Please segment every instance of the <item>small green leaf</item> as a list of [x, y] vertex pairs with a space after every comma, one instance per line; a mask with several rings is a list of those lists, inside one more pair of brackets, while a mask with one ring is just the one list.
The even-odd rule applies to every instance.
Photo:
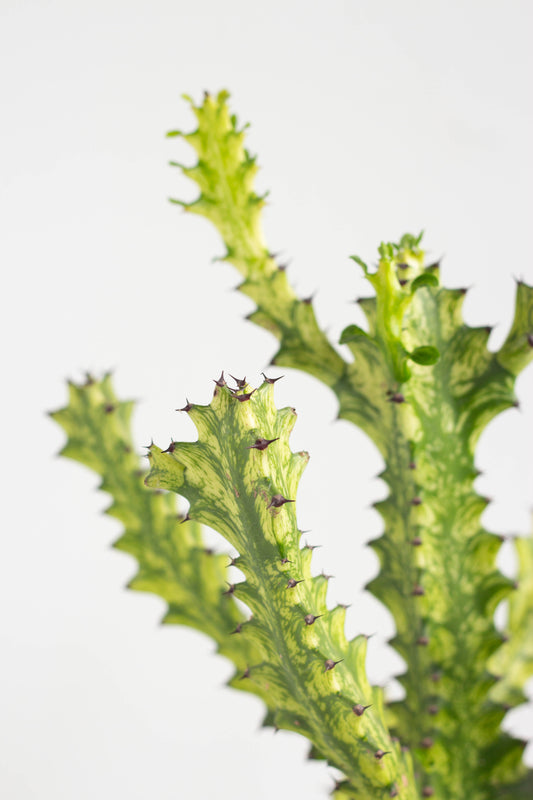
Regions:
[[420, 275], [413, 281], [411, 285], [411, 289], [412, 293], [416, 292], [419, 288], [424, 287], [433, 287], [439, 285], [439, 281], [436, 275], [429, 273], [425, 273]]
[[368, 266], [359, 256], [355, 255], [351, 255], [350, 258], [352, 260], [360, 266], [361, 266], [365, 273], [366, 275], [369, 271]]
[[346, 327], [342, 332], [339, 341], [340, 344], [345, 344], [354, 341], [359, 337], [363, 336], [368, 338], [368, 334], [363, 329], [356, 325], [353, 324]]
[[433, 365], [440, 359], [440, 351], [435, 347], [427, 345], [418, 347], [409, 354], [409, 358], [416, 363], [423, 365]]

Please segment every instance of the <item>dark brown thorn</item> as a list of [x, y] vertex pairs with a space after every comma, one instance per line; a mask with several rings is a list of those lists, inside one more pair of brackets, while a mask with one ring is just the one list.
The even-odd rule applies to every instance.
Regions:
[[204, 554], [208, 556], [210, 556], [214, 554], [214, 550], [211, 548], [206, 547], [205, 549], [204, 547]]
[[413, 461], [411, 461], [408, 466], [410, 470], [411, 469], [412, 470], [416, 469], [416, 463]]
[[338, 603], [338, 607], [342, 608], [346, 610], [350, 608], [351, 606], [351, 604]]
[[352, 708], [352, 711], [359, 717], [363, 715], [366, 709], [370, 708], [372, 704], [366, 705], [359, 704], [355, 704]]
[[434, 795], [434, 790], [431, 786], [427, 786], [423, 788], [422, 792], [422, 796], [425, 797], [430, 797]]
[[225, 583], [228, 583], [228, 589], [226, 590], [222, 593], [224, 596], [228, 596], [233, 594], [235, 591], [235, 584], [231, 584], [227, 582]]
[[162, 452], [166, 453], [170, 453], [174, 452], [176, 443], [172, 440], [171, 441], [167, 449], [162, 451]]
[[231, 631], [231, 635], [241, 633], [242, 627], [242, 623], [238, 623], [233, 631]]
[[417, 639], [417, 645], [422, 646], [427, 646], [429, 643], [429, 638], [426, 636], [422, 636]]
[[182, 524], [190, 520], [191, 518], [188, 512], [187, 513], [181, 520], [181, 524]]
[[250, 400], [250, 399], [252, 395], [256, 390], [257, 389], [253, 389], [252, 391], [248, 393], [244, 393], [240, 395], [235, 394], [231, 395], [234, 399], [236, 399], [240, 402], [244, 402]]
[[396, 392], [389, 396], [389, 402], [393, 402], [399, 404], [403, 403], [405, 402], [405, 398], [403, 394], [398, 392]]
[[250, 673], [250, 669], [248, 666], [240, 678], [240, 680], [244, 679], [249, 678]]
[[292, 563], [294, 563], [287, 558], [288, 557], [283, 557], [281, 560], [281, 564]]
[[427, 711], [431, 716], [434, 716], [438, 713], [439, 709], [438, 705], [434, 704], [429, 705]]
[[532, 333], [528, 335], [527, 340], [529, 346], [532, 347], [533, 347], [533, 333]]
[[305, 298], [302, 298], [302, 303], [307, 305], [311, 305], [313, 301], [314, 297], [313, 293], [312, 295], [309, 296]]
[[422, 504], [422, 501], [420, 497], [419, 496], [415, 496], [411, 501], [411, 505], [416, 506], [418, 506]]
[[186, 404], [183, 408], [177, 409], [174, 410], [179, 411], [189, 412], [193, 407], [191, 403], [189, 401], [187, 397], [186, 399]]
[[329, 574], [324, 573], [324, 571], [322, 571], [319, 577], [321, 577], [328, 581], [334, 578], [334, 576]]
[[395, 784], [394, 786], [391, 787], [389, 794], [389, 796], [393, 798], [398, 796], [399, 793], [397, 788]]
[[399, 284], [403, 287], [404, 286], [408, 283], [408, 280], [406, 279], [398, 279]]
[[325, 672], [333, 670], [337, 664], [342, 662], [345, 659], [339, 659], [338, 661], [334, 661], [331, 659], [327, 659], [324, 663], [325, 667]]
[[422, 545], [422, 540], [419, 536], [415, 537], [411, 540], [411, 544], [416, 547]]
[[247, 447], [247, 449], [257, 449], [262, 451], [266, 449], [270, 444], [280, 439], [277, 436], [275, 439], [269, 440], [262, 438], [256, 439], [255, 443]]
[[237, 557], [232, 557], [228, 556], [230, 559], [229, 563], [225, 566], [228, 568], [236, 565]]
[[221, 387], [222, 387], [226, 386], [226, 382], [224, 376], [224, 372], [222, 371], [220, 376], [218, 379], [214, 379], [216, 386]]
[[412, 596], [422, 596], [426, 593], [425, 592], [422, 586], [418, 584], [416, 584], [411, 592]]
[[428, 736], [424, 737], [420, 743], [420, 746], [425, 749], [429, 749], [432, 747], [434, 743], [432, 738]]
[[311, 545], [306, 542], [305, 543], [302, 549], [307, 549], [312, 551], [317, 548], [319, 548], [322, 546], [320, 545]]
[[377, 760], [381, 760], [385, 755], [390, 754], [391, 751], [384, 751], [380, 749], [378, 749], [374, 754], [374, 756]]
[[397, 266], [398, 269], [400, 269], [404, 270], [409, 268], [409, 264], [405, 263], [398, 263]]
[[267, 509], [273, 507], [278, 508], [282, 506], [286, 503], [292, 503], [296, 501], [288, 499], [279, 494], [275, 494], [277, 495], [273, 495]]
[[296, 580], [292, 578], [290, 578], [287, 583], [287, 588], [291, 589], [295, 587], [297, 585], [302, 582], [304, 582], [304, 579]]
[[319, 618], [324, 615], [317, 615], [309, 614], [304, 617], [304, 620], [307, 626], [311, 625]]
[[113, 404], [109, 404], [105, 406], [105, 410], [104, 408], [106, 414], [109, 414], [115, 411], [115, 407]]
[[243, 388], [246, 384], [246, 377], [242, 378], [244, 379], [239, 379], [230, 374], [230, 376], [236, 383], [238, 388]]
[[268, 378], [265, 374], [264, 372], [260, 373], [263, 375], [265, 382], [270, 383], [268, 384], [273, 384], [277, 381], [284, 377], [285, 376], [279, 376], [275, 378]]

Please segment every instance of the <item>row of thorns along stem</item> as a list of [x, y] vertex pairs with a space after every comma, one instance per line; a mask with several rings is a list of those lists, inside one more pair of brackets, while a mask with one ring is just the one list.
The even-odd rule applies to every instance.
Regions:
[[[217, 387], [227, 387], [232, 394], [231, 396], [241, 402], [249, 401], [255, 389], [248, 393], [241, 392], [246, 385], [246, 378], [241, 379], [231, 376], [238, 386], [234, 389], [226, 384], [223, 370], [219, 379], [213, 379]], [[270, 445], [280, 439], [277, 437], [273, 439], [259, 438], [246, 449], [257, 449], [263, 452]], [[287, 503], [292, 503], [296, 500], [286, 498], [280, 494], [273, 495], [267, 508], [278, 508]], [[352, 706], [352, 712], [360, 718], [372, 704], [365, 705], [357, 703]], [[324, 663], [325, 673], [332, 670], [345, 659], [336, 660], [326, 659]], [[304, 623], [309, 626], [322, 616], [309, 613], [304, 616]], [[290, 577], [285, 588], [292, 589], [306, 579], [297, 580]], [[228, 583], [228, 589], [223, 592], [223, 596], [232, 596], [236, 589], [236, 584]], [[391, 752], [378, 749], [374, 754], [375, 760], [380, 760]], [[268, 378], [265, 373], [261, 373], [267, 383], [272, 384], [284, 377]], [[185, 407], [175, 410], [188, 412], [194, 407], [187, 398]], [[236, 627], [230, 634], [237, 634], [242, 632], [243, 623], [238, 623]], [[413, 591], [412, 595], [424, 595], [423, 589], [417, 585]], [[394, 402], [403, 402], [403, 397], [394, 394], [390, 399]], [[250, 674], [250, 667], [247, 667], [240, 679], [247, 679]], [[236, 558], [231, 556], [227, 567], [236, 566]], [[165, 452], [173, 452], [175, 448], [175, 442], [172, 441]], [[280, 561], [281, 564], [293, 563], [284, 556]], [[306, 543], [304, 548], [314, 550], [318, 545], [310, 545]], [[418, 643], [426, 645], [428, 641], [423, 637]], [[398, 791], [393, 788], [391, 792], [391, 797], [395, 797]], [[417, 497], [413, 501], [413, 505], [418, 505], [421, 501]], [[187, 514], [182, 520], [183, 523], [192, 518]], [[329, 579], [333, 576], [323, 574], [324, 579]], [[213, 553], [209, 549], [208, 554]], [[427, 791], [433, 791], [426, 787]]]

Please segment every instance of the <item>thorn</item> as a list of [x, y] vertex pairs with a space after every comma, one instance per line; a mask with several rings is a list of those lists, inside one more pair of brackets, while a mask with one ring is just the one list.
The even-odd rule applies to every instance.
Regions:
[[242, 627], [242, 623], [238, 623], [236, 627], [231, 633], [230, 635], [235, 634], [241, 633]]
[[408, 466], [410, 470], [411, 469], [412, 470], [416, 469], [416, 463], [413, 461], [411, 461]]
[[249, 678], [250, 673], [250, 669], [248, 666], [240, 678], [240, 680], [244, 679]]
[[405, 398], [403, 394], [398, 392], [397, 393], [393, 393], [389, 398], [389, 402], [393, 402], [399, 404], [403, 403], [405, 402]]
[[228, 568], [232, 566], [235, 566], [237, 561], [237, 557], [230, 557], [228, 556], [230, 559], [229, 563], [225, 566]]
[[422, 545], [422, 540], [419, 536], [415, 537], [411, 540], [412, 547], [413, 546], [417, 547]]
[[292, 578], [288, 580], [287, 584], [287, 588], [291, 589], [295, 587], [298, 583], [304, 582], [305, 579], [296, 580]]
[[167, 449], [162, 451], [164, 453], [170, 453], [174, 452], [176, 443], [175, 443], [172, 439]]
[[232, 397], [242, 403], [243, 402], [250, 400], [250, 399], [252, 395], [256, 390], [257, 389], [253, 389], [252, 391], [248, 393], [244, 393], [240, 395], [233, 394]]
[[325, 672], [333, 670], [337, 664], [342, 662], [345, 659], [339, 659], [338, 661], [334, 661], [330, 659], [328, 659], [324, 662], [325, 664]]
[[204, 548], [204, 554], [208, 556], [210, 556], [214, 554], [214, 550], [211, 548], [206, 548], [208, 547]]
[[177, 411], [183, 411], [188, 412], [194, 407], [190, 403], [187, 397], [186, 399], [186, 404], [183, 408], [179, 409], [174, 409]]
[[433, 683], [438, 683], [441, 679], [441, 673], [438, 671], [436, 671], [431, 674], [430, 678]]
[[411, 505], [416, 506], [418, 506], [422, 504], [422, 501], [420, 497], [416, 496], [411, 500]]
[[313, 551], [314, 549], [319, 548], [322, 546], [320, 545], [311, 545], [306, 541], [302, 549], [305, 549]]
[[302, 303], [307, 305], [311, 305], [313, 301], [314, 297], [314, 294], [313, 294], [306, 298], [302, 298]]
[[422, 792], [422, 796], [425, 797], [430, 797], [434, 795], [434, 790], [431, 786], [427, 786], [423, 788]]
[[350, 608], [352, 604], [350, 604], [338, 603], [338, 607], [340, 607], [346, 610]]
[[220, 376], [217, 381], [215, 378], [214, 381], [216, 385], [217, 386], [222, 388], [222, 387], [226, 386], [226, 382], [224, 376], [224, 372], [222, 371]]
[[277, 381], [284, 377], [283, 375], [275, 378], [268, 378], [265, 374], [264, 372], [260, 373], [263, 375], [265, 382], [270, 383], [268, 384], [273, 384]]
[[425, 592], [422, 586], [418, 584], [416, 584], [411, 592], [412, 596], [422, 596], [426, 593]]
[[190, 520], [191, 518], [189, 515], [188, 511], [187, 514], [181, 520], [181, 524], [185, 523], [185, 522]]
[[275, 439], [269, 440], [262, 438], [256, 439], [255, 443], [247, 447], [247, 449], [257, 449], [262, 451], [266, 449], [270, 444], [280, 439], [277, 436]]
[[321, 577], [327, 581], [335, 577], [333, 575], [325, 574], [323, 570], [320, 574], [320, 578]]
[[393, 798], [398, 796], [399, 793], [397, 788], [395, 785], [390, 789], [389, 796]]
[[370, 708], [372, 704], [366, 705], [367, 706], [360, 704], [356, 704], [352, 707], [352, 711], [359, 717], [363, 715], [366, 709]]
[[317, 615], [309, 614], [304, 617], [305, 624], [309, 626], [311, 625], [319, 618], [324, 615]]
[[281, 564], [292, 563], [294, 563], [287, 558], [288, 557], [283, 557], [281, 560]]
[[287, 503], [292, 503], [296, 501], [288, 499], [279, 494], [275, 494], [277, 495], [273, 495], [267, 509], [273, 507], [278, 508]]
[[403, 287], [404, 286], [408, 283], [408, 280], [406, 279], [398, 279], [399, 284]]
[[432, 738], [428, 736], [429, 737], [424, 737], [420, 743], [420, 746], [425, 749], [430, 749], [433, 745], [434, 743]]
[[438, 713], [439, 709], [439, 707], [435, 704], [428, 706], [428, 710], [427, 708], [428, 713], [432, 716], [434, 716]]
[[107, 405], [106, 405], [104, 409], [106, 414], [109, 414], [115, 411], [115, 406], [111, 404]]
[[419, 637], [416, 643], [421, 646], [427, 646], [429, 643], [429, 638], [426, 636], [423, 636]]
[[239, 379], [235, 377], [232, 375], [229, 376], [236, 382], [238, 388], [244, 388], [246, 384], [246, 377], [242, 378], [244, 379]]
[[226, 582], [228, 585], [228, 589], [222, 593], [224, 595], [222, 596], [227, 596], [232, 595], [235, 591], [235, 584], [231, 584], [227, 582]]
[[378, 749], [374, 754], [374, 756], [377, 760], [381, 760], [385, 755], [390, 754], [391, 751], [384, 751], [380, 749]]
[[532, 333], [528, 335], [527, 340], [529, 346], [532, 347], [533, 347], [533, 333]]

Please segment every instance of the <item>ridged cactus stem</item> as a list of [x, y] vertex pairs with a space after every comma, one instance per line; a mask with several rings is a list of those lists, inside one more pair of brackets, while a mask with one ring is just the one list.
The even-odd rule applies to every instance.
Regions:
[[192, 167], [170, 162], [198, 185], [201, 194], [195, 201], [188, 203], [172, 199], [187, 212], [208, 217], [220, 232], [226, 247], [226, 255], [221, 259], [234, 265], [244, 278], [239, 289], [257, 304], [257, 309], [248, 318], [274, 334], [280, 341], [280, 349], [271, 362], [304, 369], [330, 385], [341, 378], [344, 368], [344, 361], [334, 349], [318, 326], [312, 305], [308, 300], [297, 297], [288, 281], [284, 266], [278, 264], [267, 248], [262, 230], [261, 213], [265, 200], [253, 191], [253, 182], [258, 169], [255, 158], [244, 147], [245, 128], [239, 129], [236, 118], [230, 114], [227, 104], [228, 92], [220, 92], [216, 97], [206, 93], [203, 104], [197, 106], [187, 97], [198, 122], [198, 128], [190, 134], [172, 130], [168, 136], [182, 136], [194, 149], [198, 156], [198, 163]]
[[[252, 190], [256, 164], [243, 147], [243, 136], [227, 109], [225, 92], [194, 108], [200, 127], [187, 137], [199, 155], [198, 166], [183, 171], [198, 183], [202, 194], [186, 209], [204, 215], [219, 228], [228, 249], [227, 257], [246, 277], [241, 288], [259, 304], [250, 319], [271, 330], [282, 342], [273, 362], [298, 367], [322, 379], [339, 397], [339, 416], [355, 423], [372, 438], [386, 461], [382, 477], [390, 489], [386, 500], [376, 505], [384, 520], [384, 534], [371, 544], [380, 557], [382, 571], [368, 588], [391, 609], [398, 630], [392, 643], [407, 662], [407, 671], [400, 679], [406, 690], [406, 700], [392, 705], [394, 731], [415, 749], [418, 761], [432, 778], [427, 790], [441, 800], [486, 800], [519, 777], [523, 744], [498, 733], [505, 707], [493, 701], [496, 678], [487, 671], [487, 660], [503, 643], [492, 622], [495, 605], [515, 589], [494, 567], [500, 539], [482, 529], [481, 516], [488, 502], [474, 492], [474, 446], [483, 428], [497, 413], [516, 404], [513, 388], [516, 375], [533, 357], [533, 290], [519, 281], [513, 327], [498, 354], [486, 349], [490, 329], [467, 327], [460, 316], [464, 291], [440, 288], [438, 264], [425, 267], [419, 238], [405, 235], [398, 244], [381, 244], [376, 271], [354, 256], [377, 295], [359, 301], [368, 321], [368, 331], [350, 324], [339, 340], [350, 347], [354, 360], [349, 365], [333, 350], [314, 322], [299, 314], [306, 304], [297, 302], [283, 271], [276, 273], [273, 264], [259, 267], [231, 231], [244, 229], [234, 214], [236, 207], [248, 220], [248, 231], [264, 248], [259, 215], [262, 202]], [[217, 191], [218, 181], [232, 188], [233, 206]]]
[[216, 642], [220, 653], [231, 659], [240, 673], [255, 656], [251, 641], [230, 634], [246, 619], [231, 596], [222, 596], [226, 589], [228, 555], [211, 553], [205, 546], [201, 526], [195, 522], [184, 524], [173, 495], [147, 489], [144, 484], [146, 469], [142, 467], [132, 440], [130, 419], [134, 404], [118, 400], [114, 391], [110, 374], [99, 380], [90, 377], [85, 383], [69, 385], [69, 405], [50, 416], [67, 432], [68, 439], [60, 454], [78, 461], [92, 469], [102, 478], [101, 489], [111, 495], [112, 503], [106, 512], [124, 523], [124, 531], [113, 546], [133, 556], [138, 561], [139, 569], [128, 585], [131, 589], [154, 593], [166, 601], [169, 606], [162, 622], [188, 625], [204, 633]]
[[[152, 467], [147, 483], [179, 492], [190, 501], [189, 516], [218, 530], [240, 553], [237, 564], [247, 580], [235, 586], [234, 595], [248, 605], [254, 617], [242, 626], [242, 635], [251, 638], [262, 650], [262, 660], [249, 665], [242, 678], [270, 696], [269, 706], [278, 708], [272, 719], [277, 726], [299, 732], [310, 738], [319, 755], [344, 772], [351, 791], [361, 798], [397, 797], [412, 798], [419, 796], [409, 759], [388, 734], [378, 693], [373, 693], [365, 674], [366, 637], [360, 636], [347, 643], [344, 633], [345, 608], [340, 605], [329, 611], [325, 602], [327, 575], [310, 575], [311, 549], [300, 546], [294, 502], [299, 478], [308, 458], [307, 453], [291, 453], [287, 440], [295, 420], [294, 409], [275, 410], [272, 382], [267, 380], [256, 391], [244, 384], [233, 394], [226, 386], [217, 386], [211, 406], [189, 405], [188, 411], [199, 432], [198, 442], [178, 444], [170, 454], [152, 446], [149, 455]], [[372, 705], [366, 713], [358, 711]]]

